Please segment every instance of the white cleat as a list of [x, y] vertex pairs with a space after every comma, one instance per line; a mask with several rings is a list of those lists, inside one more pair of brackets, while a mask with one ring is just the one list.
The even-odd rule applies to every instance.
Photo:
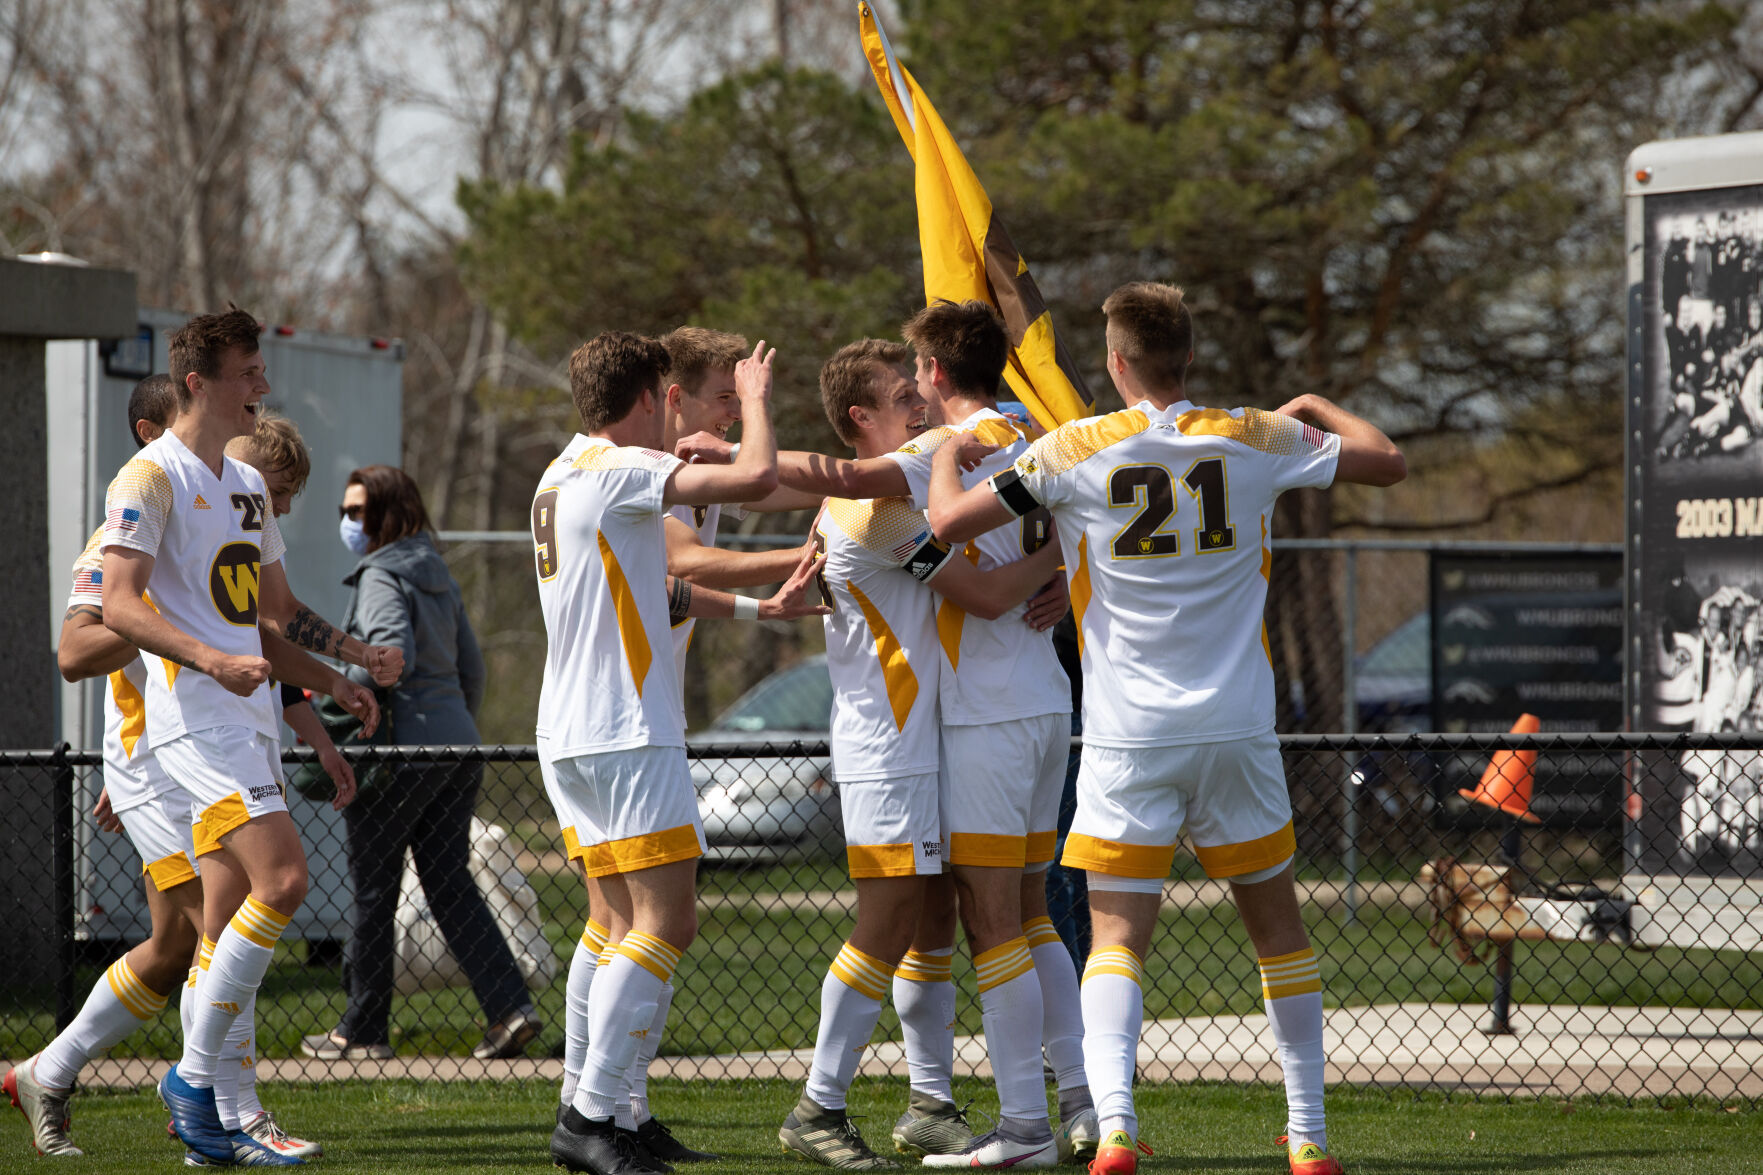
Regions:
[[1006, 1138], [1000, 1131], [995, 1130], [974, 1140], [966, 1150], [952, 1154], [929, 1154], [921, 1162], [926, 1167], [959, 1168], [997, 1168], [1040, 1169], [1056, 1167], [1058, 1160], [1058, 1148], [1051, 1134], [1043, 1140], [1025, 1143]]
[[320, 1157], [324, 1152], [320, 1143], [292, 1136], [282, 1129], [271, 1111], [264, 1110], [242, 1125], [242, 1130], [258, 1142], [283, 1155], [305, 1159]]
[[1086, 1163], [1095, 1157], [1101, 1139], [1098, 1116], [1093, 1108], [1080, 1111], [1061, 1125], [1055, 1136], [1059, 1157], [1062, 1162], [1081, 1161]]
[[71, 1091], [51, 1089], [38, 1083], [35, 1077], [35, 1065], [38, 1057], [34, 1056], [7, 1071], [0, 1083], [11, 1104], [19, 1109], [29, 1124], [32, 1134], [32, 1144], [42, 1157], [74, 1157], [85, 1153], [68, 1139], [70, 1124], [68, 1108]]

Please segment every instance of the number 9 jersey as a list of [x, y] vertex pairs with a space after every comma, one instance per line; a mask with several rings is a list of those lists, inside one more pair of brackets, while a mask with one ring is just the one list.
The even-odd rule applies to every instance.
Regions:
[[1065, 424], [1040, 439], [990, 483], [1002, 504], [1019, 517], [1042, 505], [1052, 513], [1063, 546], [1084, 674], [1084, 737], [1087, 744], [1125, 748], [1221, 741], [1271, 731], [1274, 723], [1273, 677], [1263, 618], [1271, 558], [1266, 539], [1272, 504], [1283, 490], [1332, 484], [1340, 439], [1288, 417], [1255, 409], [1202, 409], [1182, 400], [1162, 410], [1145, 401], [1126, 410]]

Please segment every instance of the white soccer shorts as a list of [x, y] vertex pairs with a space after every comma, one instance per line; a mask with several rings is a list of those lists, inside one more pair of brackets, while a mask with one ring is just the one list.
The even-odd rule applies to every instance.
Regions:
[[573, 819], [580, 857], [588, 877], [632, 872], [701, 856], [706, 846], [684, 748], [676, 747], [647, 747], [556, 758], [551, 763], [553, 786], [562, 803], [557, 805], [559, 820]]
[[1052, 714], [974, 726], [943, 726], [941, 733], [941, 796], [945, 836], [950, 862], [955, 865], [1031, 868], [1045, 866], [1053, 858], [1059, 801], [1064, 782], [1070, 743], [1070, 719], [1068, 714]]
[[944, 856], [939, 810], [939, 782], [937, 774], [931, 773], [897, 778], [843, 783], [838, 786], [850, 877], [856, 878], [895, 877], [941, 874]]
[[1062, 865], [1123, 877], [1160, 880], [1169, 874], [1184, 823], [1199, 862], [1209, 877], [1225, 880], [1279, 865], [1295, 853], [1291, 808], [1276, 735], [1269, 732], [1245, 739], [1164, 747], [1116, 748], [1084, 745], [1077, 783], [1077, 811], [1062, 857]]
[[160, 893], [198, 877], [192, 825], [192, 811], [190, 797], [181, 790], [174, 789], [159, 794], [116, 814], [123, 825], [125, 835], [143, 860], [142, 871]]
[[245, 726], [223, 726], [184, 734], [154, 748], [161, 766], [190, 797], [195, 853], [200, 856], [217, 850], [223, 837], [249, 820], [287, 809], [281, 770], [279, 741]]

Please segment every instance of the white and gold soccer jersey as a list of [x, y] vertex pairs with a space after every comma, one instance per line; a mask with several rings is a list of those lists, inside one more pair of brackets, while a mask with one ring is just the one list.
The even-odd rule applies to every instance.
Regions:
[[[1210, 876], [1252, 874], [1289, 858], [1293, 850], [1290, 809], [1274, 737], [1274, 681], [1263, 621], [1269, 567], [1268, 522], [1275, 500], [1284, 490], [1332, 483], [1340, 439], [1285, 416], [1252, 409], [1201, 409], [1183, 400], [1161, 411], [1148, 404], [1062, 426], [1033, 445], [990, 484], [1000, 500], [1019, 517], [1042, 505], [1051, 511], [1064, 549], [1084, 673], [1084, 756], [1078, 782], [1079, 810], [1066, 846], [1065, 865], [1152, 882], [1166, 875], [1184, 822]], [[1188, 747], [1196, 753], [1185, 757], [1163, 749]]]
[[[175, 628], [225, 654], [262, 656], [258, 624], [259, 586], [262, 566], [282, 560], [285, 549], [260, 474], [248, 465], [225, 457], [219, 477], [169, 431], [145, 447], [122, 468], [108, 489], [101, 547], [136, 549], [156, 559], [149, 586], [153, 605]], [[246, 698], [232, 693], [213, 678], [147, 654], [147, 736], [156, 749], [182, 735], [227, 726], [242, 727], [272, 740], [279, 738], [279, 713], [274, 686], [267, 681]]]
[[[190, 821], [191, 797], [161, 767], [146, 735], [146, 666], [140, 656], [107, 676], [104, 704], [103, 779], [112, 808], [124, 824], [129, 840], [143, 858], [143, 870], [161, 892], [196, 876]], [[88, 606], [102, 609], [102, 527], [97, 528], [74, 566], [74, 581], [67, 607]]]
[[[979, 725], [1070, 712], [1070, 685], [1054, 650], [1050, 632], [1037, 632], [1023, 622], [1023, 604], [990, 621], [971, 616], [947, 599], [937, 601], [937, 634], [950, 673], [941, 684], [941, 715], [944, 725]], [[888, 456], [905, 473], [914, 508], [926, 508], [933, 456], [942, 444], [963, 432], [973, 432], [999, 449], [962, 477], [964, 487], [971, 487], [1008, 468], [1028, 449], [1028, 443], [1014, 423], [991, 408], [983, 408], [959, 423], [928, 431]], [[1045, 511], [1033, 511], [1014, 524], [983, 534], [970, 545], [966, 553], [983, 571], [1020, 560], [1046, 543], [1050, 521]]]

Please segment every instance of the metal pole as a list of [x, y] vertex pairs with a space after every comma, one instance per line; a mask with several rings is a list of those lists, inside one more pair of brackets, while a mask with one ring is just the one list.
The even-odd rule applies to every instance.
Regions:
[[[1515, 1035], [1510, 1016], [1513, 981], [1515, 942], [1509, 939], [1499, 944], [1495, 961], [1494, 988], [1490, 1021], [1484, 1032], [1489, 1035]], [[1519, 822], [1515, 817], [1501, 839], [1502, 851], [1513, 869], [1514, 875], [1518, 875], [1522, 850], [1522, 834]]]
[[71, 747], [64, 741], [55, 749], [52, 767], [52, 867], [57, 954], [55, 1001], [57, 1030], [65, 1029], [79, 1011], [75, 983], [75, 921], [74, 806], [75, 772], [67, 757]]
[[[1345, 548], [1345, 599], [1342, 640], [1343, 730], [1348, 736], [1357, 733], [1356, 675], [1357, 546], [1349, 543]], [[1346, 765], [1343, 786], [1344, 816], [1343, 824], [1344, 844], [1343, 862], [1347, 877], [1345, 895], [1346, 925], [1356, 924], [1359, 901], [1357, 874], [1358, 799], [1357, 764], [1349, 759]]]

